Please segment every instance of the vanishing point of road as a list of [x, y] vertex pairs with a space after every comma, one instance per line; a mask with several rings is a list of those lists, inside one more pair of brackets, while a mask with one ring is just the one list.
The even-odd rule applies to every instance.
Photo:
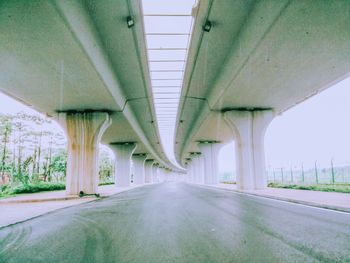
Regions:
[[180, 183], [163, 183], [141, 187], [107, 198], [60, 210], [20, 223], [0, 229], [0, 262], [14, 263], [47, 262], [87, 263], [92, 262], [137, 262], [144, 263], [187, 262], [191, 263], [202, 262], [350, 262], [350, 214], [315, 208], [209, 188]]

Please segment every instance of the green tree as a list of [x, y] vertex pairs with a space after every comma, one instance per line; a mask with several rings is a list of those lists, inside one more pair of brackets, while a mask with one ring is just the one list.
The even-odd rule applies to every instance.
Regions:
[[65, 150], [61, 149], [54, 154], [52, 158], [51, 168], [52, 174], [57, 182], [63, 181], [63, 178], [64, 180], [66, 176], [67, 160], [67, 154]]
[[2, 115], [1, 117], [0, 115], [0, 133], [2, 137], [1, 141], [3, 146], [2, 145], [1, 162], [1, 167], [0, 167], [2, 183], [3, 182], [5, 181], [5, 172], [7, 169], [6, 161], [8, 157], [8, 145], [10, 141], [10, 136], [12, 132], [12, 127], [11, 116], [6, 115]]
[[101, 150], [100, 148], [99, 159], [99, 178], [101, 182], [107, 182], [112, 181], [113, 171], [112, 173], [113, 168], [112, 161], [107, 151], [102, 148]]

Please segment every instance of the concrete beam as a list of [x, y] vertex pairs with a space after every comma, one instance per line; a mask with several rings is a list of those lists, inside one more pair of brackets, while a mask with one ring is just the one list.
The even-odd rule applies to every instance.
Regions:
[[82, 191], [87, 194], [93, 194], [97, 193], [98, 177], [98, 159], [99, 143], [104, 132], [110, 125], [111, 121], [108, 112], [65, 112], [58, 114], [58, 121], [65, 131], [67, 136], [68, 144], [67, 176], [66, 181], [66, 193], [69, 195], [74, 195], [78, 194]]

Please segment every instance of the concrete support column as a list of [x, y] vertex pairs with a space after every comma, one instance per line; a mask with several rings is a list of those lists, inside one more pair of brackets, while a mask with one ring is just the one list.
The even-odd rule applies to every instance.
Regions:
[[191, 183], [195, 182], [194, 181], [194, 168], [193, 163], [191, 159], [192, 158], [188, 158], [186, 159], [187, 163], [187, 179], [188, 177], [187, 181]]
[[198, 183], [200, 184], [204, 184], [205, 171], [204, 164], [204, 158], [203, 154], [200, 153], [197, 158], [198, 158], [198, 172], [199, 174], [198, 181], [199, 179]]
[[201, 151], [203, 157], [202, 162], [203, 160], [204, 174], [204, 183], [207, 184], [218, 184], [219, 180], [218, 169], [218, 153], [222, 145], [217, 142], [213, 141], [203, 141], [205, 142], [200, 142], [198, 145]]
[[191, 175], [191, 182], [193, 183], [197, 183], [197, 178], [198, 174], [197, 169], [197, 158], [196, 153], [190, 153], [191, 159], [190, 167]]
[[152, 177], [153, 172], [152, 169], [154, 161], [153, 159], [148, 159], [150, 160], [146, 160], [145, 163], [144, 167], [145, 169], [145, 183], [152, 183], [153, 181], [153, 175]]
[[192, 175], [191, 168], [192, 170], [192, 165], [189, 163], [187, 166], [187, 182], [192, 183]]
[[200, 152], [195, 152], [191, 153], [192, 158], [193, 170], [193, 174], [194, 182], [199, 184], [203, 184], [204, 182], [204, 174], [203, 159]]
[[141, 185], [145, 183], [145, 168], [144, 166], [147, 156], [146, 154], [134, 154], [132, 157], [134, 169], [134, 181], [133, 179], [134, 184]]
[[159, 167], [158, 170], [158, 181], [159, 183], [164, 182], [165, 178], [165, 171], [164, 167]]
[[225, 112], [224, 117], [234, 134], [235, 139], [236, 155], [237, 183], [238, 188], [243, 190], [262, 189], [267, 187], [267, 179], [265, 165], [264, 138], [266, 129], [274, 117], [271, 110], [238, 111], [237, 110]]
[[130, 186], [131, 178], [131, 157], [133, 153], [136, 148], [136, 143], [131, 142], [123, 143], [125, 142], [121, 143], [114, 143], [110, 144], [110, 149], [114, 152], [115, 156], [115, 185], [121, 187], [126, 187]]
[[184, 181], [188, 183], [189, 181], [190, 183], [189, 174], [189, 163], [187, 162], [185, 162], [185, 166], [186, 172], [184, 175]]
[[152, 182], [154, 183], [158, 183], [158, 168], [159, 164], [158, 163], [154, 163], [152, 167]]
[[74, 195], [78, 194], [82, 191], [86, 194], [93, 194], [97, 193], [98, 179], [98, 159], [99, 143], [104, 132], [111, 123], [111, 120], [108, 113], [102, 112], [67, 112], [58, 114], [58, 121], [64, 129], [67, 136], [68, 144], [67, 176], [66, 181], [66, 193], [69, 195]]

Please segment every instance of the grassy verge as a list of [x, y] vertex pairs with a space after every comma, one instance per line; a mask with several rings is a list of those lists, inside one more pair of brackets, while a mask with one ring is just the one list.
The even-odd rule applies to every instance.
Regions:
[[63, 183], [42, 182], [41, 182], [37, 183], [24, 185], [19, 185], [15, 186], [5, 185], [1, 186], [0, 197], [2, 198], [12, 196], [19, 194], [30, 193], [34, 193], [46, 191], [64, 190], [65, 188], [65, 184]]
[[224, 181], [220, 183], [227, 184], [236, 184], [236, 182], [228, 181]]
[[[39, 182], [34, 184], [22, 185], [22, 184], [14, 186], [8, 185], [4, 185], [0, 186], [0, 198], [4, 198], [14, 196], [19, 194], [32, 193], [36, 193], [46, 191], [66, 190], [65, 189], [65, 183], [42, 182], [41, 182]], [[108, 181], [106, 182], [101, 182], [100, 181], [99, 186], [106, 185], [111, 185], [115, 183], [113, 182]]]
[[100, 181], [99, 186], [108, 185], [113, 185], [114, 183], [115, 182], [107, 181], [105, 182], [101, 182]]
[[291, 189], [304, 190], [320, 191], [331, 192], [350, 193], [350, 184], [329, 184], [309, 185], [302, 185], [290, 184], [286, 185], [286, 184], [273, 183], [269, 183], [268, 185], [269, 187]]

